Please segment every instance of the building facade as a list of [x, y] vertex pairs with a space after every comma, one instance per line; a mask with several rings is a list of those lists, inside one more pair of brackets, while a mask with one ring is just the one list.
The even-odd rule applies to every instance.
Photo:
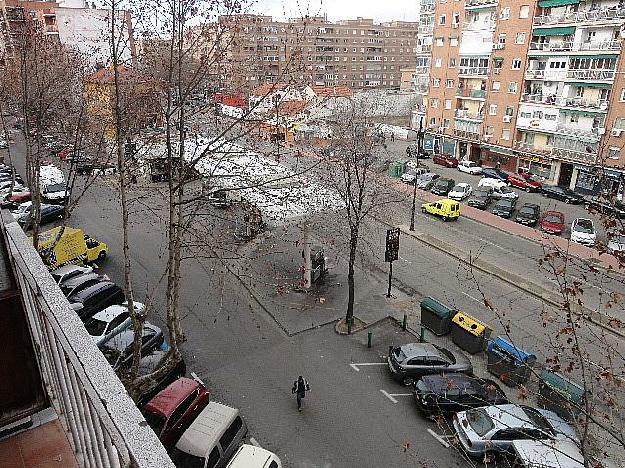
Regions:
[[428, 128], [425, 148], [515, 171], [529, 171], [557, 184], [585, 193], [622, 193], [625, 162], [625, 96], [624, 61], [621, 55], [621, 29], [625, 22], [625, 8], [615, 0], [546, 0], [514, 2], [510, 0], [466, 0], [439, 2], [435, 5], [431, 63], [427, 97], [424, 101]]
[[417, 23], [405, 22], [374, 23], [372, 19], [359, 19], [334, 22], [328, 21], [326, 17], [319, 17], [292, 19], [286, 22], [274, 21], [270, 16], [244, 15], [219, 17], [220, 28], [237, 31], [224, 56], [224, 60], [237, 64], [247, 83], [253, 87], [266, 83], [287, 82], [303, 82], [326, 86], [346, 85], [352, 88], [401, 88], [401, 69], [414, 68], [417, 38]]

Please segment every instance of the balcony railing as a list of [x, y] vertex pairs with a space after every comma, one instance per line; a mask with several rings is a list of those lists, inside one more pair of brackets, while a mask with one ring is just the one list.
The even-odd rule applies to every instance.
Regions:
[[432, 50], [432, 45], [430, 44], [423, 44], [419, 46], [417, 46], [417, 53], [430, 53]]
[[559, 80], [563, 80], [566, 76], [566, 70], [556, 70], [534, 69], [527, 69], [525, 73], [525, 79], [550, 79], [555, 81]]
[[481, 114], [471, 113], [470, 111], [463, 109], [457, 109], [455, 112], [455, 116], [456, 118], [472, 120], [483, 120], [483, 114]]
[[421, 7], [420, 12], [422, 13], [426, 13], [433, 12], [435, 9], [435, 3], [433, 2], [430, 2], [426, 3], [421, 3]]
[[560, 134], [578, 137], [592, 139], [599, 139], [599, 128], [583, 129], [577, 126], [570, 125], [564, 124], [557, 124], [556, 128], [556, 132], [560, 133]]
[[459, 70], [459, 75], [478, 76], [487, 76], [488, 74], [488, 67], [463, 67], [461, 66]]
[[522, 102], [527, 102], [564, 107], [569, 107], [586, 108], [602, 110], [607, 110], [608, 104], [608, 100], [593, 100], [580, 97], [561, 97], [547, 96], [540, 94], [524, 94], [520, 97]]
[[477, 89], [457, 89], [456, 95], [457, 97], [461, 97], [481, 99], [485, 99], [486, 97], [486, 92], [485, 90]]
[[426, 34], [430, 34], [433, 32], [433, 28], [434, 28], [433, 24], [428, 24], [430, 25], [419, 25], [418, 28], [418, 33]]
[[578, 162], [592, 164], [596, 162], [598, 151], [596, 145], [589, 144], [588, 146], [593, 149], [593, 153], [590, 153], [585, 150], [581, 150], [569, 148], [554, 147], [550, 148], [536, 148], [532, 145], [522, 142], [517, 142], [513, 145], [516, 149], [543, 156], [560, 158], [574, 162]]
[[496, 21], [479, 22], [481, 21], [465, 21], [462, 25], [463, 31], [494, 31], [496, 27]]
[[566, 78], [570, 79], [583, 80], [598, 80], [603, 81], [614, 80], [615, 76], [615, 70], [611, 69], [569, 69], [566, 73]]
[[428, 66], [417, 66], [415, 70], [415, 74], [420, 75], [428, 75], [430, 70], [430, 67]]
[[454, 129], [454, 135], [463, 138], [471, 140], [479, 140], [480, 136], [480, 132], [478, 131], [459, 129]]
[[530, 50], [546, 52], [561, 51], [580, 51], [603, 50], [619, 50], [621, 46], [620, 41], [612, 40], [606, 41], [573, 42], [540, 43], [534, 42], [530, 43]]
[[611, 7], [592, 10], [573, 12], [551, 15], [536, 16], [533, 20], [534, 26], [567, 23], [594, 22], [607, 21], [617, 21], [625, 18], [625, 8]]
[[498, 4], [498, 0], [467, 0], [465, 3], [465, 8], [486, 7], [495, 6]]
[[28, 322], [44, 387], [47, 391], [50, 403], [58, 415], [81, 466], [151, 468], [175, 468], [152, 429], [148, 426], [112, 369], [55, 283], [31, 243], [17, 223], [12, 220], [5, 225], [0, 219], [0, 227], [6, 236], [9, 257], [22, 293], [25, 315]]

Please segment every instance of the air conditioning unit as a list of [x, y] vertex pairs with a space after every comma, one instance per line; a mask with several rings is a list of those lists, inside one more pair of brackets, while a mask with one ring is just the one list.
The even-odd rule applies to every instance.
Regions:
[[611, 136], [616, 137], [620, 137], [624, 130], [618, 129], [612, 129], [611, 134]]
[[510, 123], [512, 119], [512, 116], [509, 116], [507, 115], [503, 117], [503, 122], [506, 123]]
[[602, 128], [598, 128], [597, 132], [599, 136], [600, 135], [604, 135], [606, 130], [603, 126]]

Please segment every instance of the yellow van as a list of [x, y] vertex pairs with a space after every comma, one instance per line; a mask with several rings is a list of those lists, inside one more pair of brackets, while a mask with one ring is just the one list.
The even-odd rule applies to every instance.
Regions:
[[457, 201], [449, 199], [442, 199], [437, 201], [429, 203], [422, 204], [421, 208], [423, 213], [427, 213], [442, 217], [444, 221], [451, 220], [457, 220], [460, 215], [460, 205]]

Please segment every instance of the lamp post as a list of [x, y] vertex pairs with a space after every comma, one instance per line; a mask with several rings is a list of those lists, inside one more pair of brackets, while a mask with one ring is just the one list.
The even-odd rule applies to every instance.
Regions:
[[[414, 153], [415, 153], [417, 165], [417, 169], [419, 165], [419, 157], [423, 149], [423, 137], [424, 133], [423, 128], [423, 117], [420, 117], [419, 129], [417, 133], [417, 146], [416, 151], [409, 146], [406, 151], [410, 157]], [[417, 176], [415, 174], [415, 179], [413, 182], [413, 196], [412, 203], [411, 218], [409, 230], [414, 231], [416, 203]]]

